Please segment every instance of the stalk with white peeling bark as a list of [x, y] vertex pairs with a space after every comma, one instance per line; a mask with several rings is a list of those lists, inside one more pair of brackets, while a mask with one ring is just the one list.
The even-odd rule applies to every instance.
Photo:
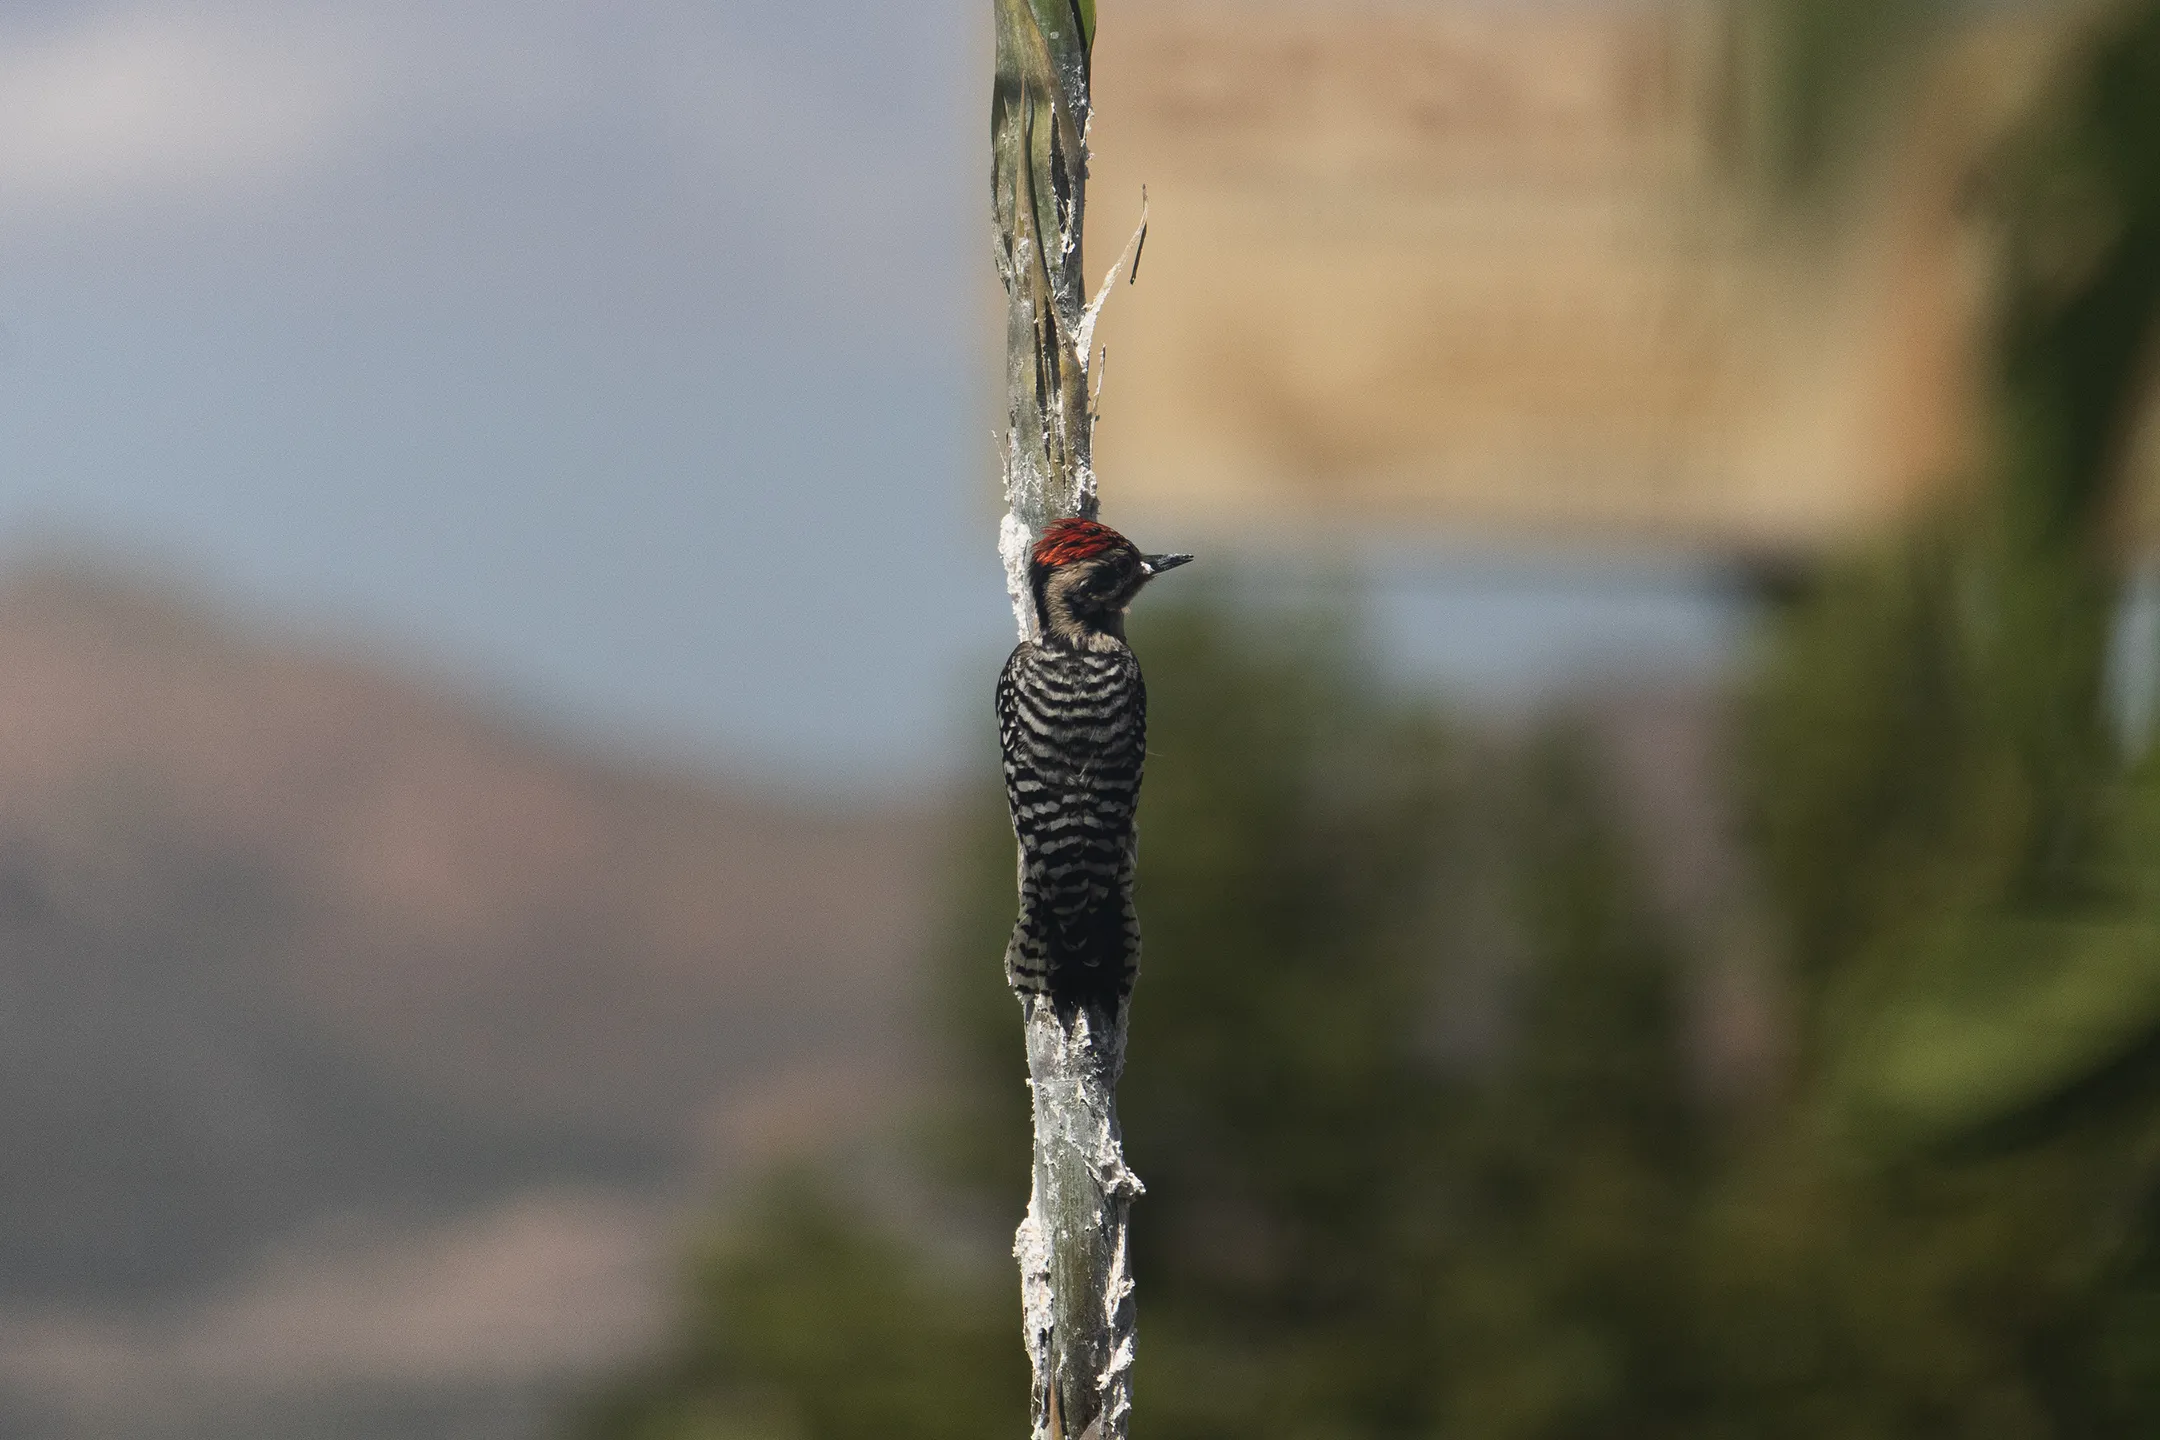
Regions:
[[[1002, 461], [1007, 504], [999, 541], [1021, 639], [1035, 639], [1038, 623], [1028, 572], [1031, 548], [1049, 522], [1066, 517], [1094, 518], [1098, 504], [1091, 460], [1091, 349], [1095, 318], [1122, 261], [1090, 305], [1082, 273], [1093, 0], [995, 0], [997, 38], [993, 117], [993, 191], [998, 263], [1007, 294], [1008, 420]], [[1128, 1210], [1142, 1187], [1124, 1163], [1114, 1097], [1125, 1048], [1125, 1005], [1059, 1005], [1045, 994], [1021, 994], [1034, 1114], [1034, 1159], [1029, 1210], [1015, 1240], [1022, 1281], [1025, 1338], [1034, 1367], [1034, 1440], [1123, 1440], [1129, 1423], [1135, 1312], [1127, 1260]]]

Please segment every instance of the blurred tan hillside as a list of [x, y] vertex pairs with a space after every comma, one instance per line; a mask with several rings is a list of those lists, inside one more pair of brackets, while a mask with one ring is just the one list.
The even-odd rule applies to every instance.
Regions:
[[869, 811], [830, 816], [580, 756], [477, 712], [469, 702], [366, 666], [242, 636], [174, 601], [79, 574], [45, 573], [0, 590], [0, 1049], [0, 1146], [40, 1158], [0, 1187], [0, 1299], [153, 1292], [199, 1280], [322, 1209], [458, 1207], [529, 1183], [579, 1178], [647, 1184], [859, 1125], [906, 1067], [901, 1018], [932, 889], [920, 815]]
[[1137, 285], [1112, 302], [1102, 332], [1110, 351], [1098, 464], [1120, 498], [1193, 527], [1345, 520], [1595, 539], [1624, 535], [1742, 550], [1790, 551], [1880, 524], [1956, 468], [1969, 424], [1982, 252], [1959, 191], [2040, 68], [2052, 30], [2001, 15], [1972, 30], [1930, 81], [1920, 121], [1861, 188], [1859, 221], [1806, 234], [1741, 180], [1747, 46], [1725, 7], [1688, 2], [1516, 5], [1365, 0], [1161, 0], [1105, 25], [1097, 51], [1091, 253], [1104, 265], [1124, 243], [1145, 185], [1154, 217]]

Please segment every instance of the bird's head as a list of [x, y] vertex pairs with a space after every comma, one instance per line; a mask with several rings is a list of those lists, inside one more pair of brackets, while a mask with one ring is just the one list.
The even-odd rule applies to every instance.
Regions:
[[1098, 634], [1123, 639], [1123, 613], [1143, 586], [1155, 576], [1193, 560], [1190, 554], [1145, 555], [1120, 533], [1092, 520], [1069, 518], [1051, 522], [1033, 548], [1028, 572], [1044, 639], [1085, 646]]

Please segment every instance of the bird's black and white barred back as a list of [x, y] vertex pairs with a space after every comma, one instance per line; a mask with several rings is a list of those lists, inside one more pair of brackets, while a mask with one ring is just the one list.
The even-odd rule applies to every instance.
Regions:
[[1016, 649], [999, 680], [998, 709], [1008, 798], [1020, 853], [1020, 914], [1007, 954], [1008, 981], [1019, 991], [1108, 1007], [1128, 994], [1138, 969], [1139, 933], [1132, 895], [1136, 849], [1135, 816], [1145, 751], [1145, 691], [1138, 664], [1128, 649], [1103, 652], [1061, 650], [1030, 643]]
[[1069, 520], [1053, 524], [1034, 548], [1030, 572], [1040, 635], [1017, 646], [999, 678], [997, 708], [1009, 805], [1019, 848], [1020, 912], [1007, 953], [1007, 978], [1017, 992], [1114, 1012], [1132, 989], [1139, 963], [1140, 935], [1133, 899], [1137, 806], [1146, 749], [1146, 692], [1139, 665], [1124, 639], [1124, 610], [1147, 580], [1190, 556], [1145, 556], [1119, 534], [1091, 521]]

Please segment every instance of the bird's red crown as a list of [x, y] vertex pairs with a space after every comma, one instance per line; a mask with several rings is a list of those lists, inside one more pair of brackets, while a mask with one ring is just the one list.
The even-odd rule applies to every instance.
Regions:
[[1035, 566], [1050, 568], [1097, 557], [1115, 550], [1133, 548], [1130, 541], [1114, 530], [1095, 521], [1078, 518], [1065, 518], [1049, 524], [1033, 547], [1032, 560]]

